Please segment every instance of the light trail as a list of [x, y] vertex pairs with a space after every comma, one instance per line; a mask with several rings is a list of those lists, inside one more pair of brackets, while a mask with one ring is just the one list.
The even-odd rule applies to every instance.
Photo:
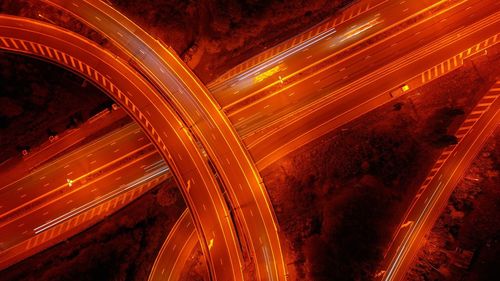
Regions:
[[[441, 180], [437, 186], [431, 196], [431, 200], [427, 201], [426, 203], [423, 211], [418, 218], [415, 224], [412, 225], [412, 226], [406, 234], [403, 240], [403, 242], [399, 247], [407, 250], [408, 244], [416, 229], [419, 225], [422, 218], [426, 213], [429, 206], [436, 194], [442, 184]], [[401, 256], [406, 253], [404, 250], [400, 251], [396, 257], [395, 261], [391, 266], [384, 279], [385, 280], [391, 280], [395, 271], [398, 266], [399, 268]]]
[[[500, 100], [498, 96], [498, 81], [483, 97], [472, 110], [456, 132], [459, 142], [449, 150], [443, 151], [431, 170], [428, 177], [432, 178], [429, 182], [425, 180], [403, 216], [403, 222], [417, 218], [412, 227], [405, 233], [400, 232], [401, 226], [397, 229], [393, 239], [389, 244], [380, 268], [383, 268], [374, 276], [385, 281], [402, 280], [411, 263], [417, 254], [426, 234], [430, 231], [444, 208], [457, 184], [487, 139], [496, 129], [500, 121]], [[446, 156], [443, 161], [442, 156]]]
[[130, 184], [121, 185], [120, 188], [113, 191], [107, 194], [85, 204], [80, 206], [77, 208], [43, 224], [33, 229], [36, 235], [63, 222], [75, 216], [101, 204], [125, 192], [130, 189], [145, 183], [170, 171], [167, 166], [160, 168], [155, 171], [129, 183]]
[[319, 34], [318, 35], [307, 40], [279, 54], [249, 71], [242, 75], [239, 75], [235, 77], [240, 81], [261, 71], [265, 69], [274, 64], [279, 64], [283, 60], [292, 55], [305, 49], [329, 36], [330, 36], [336, 32], [336, 28], [331, 28], [331, 29]]
[[377, 14], [374, 19], [371, 20], [365, 23], [358, 27], [353, 26], [353, 29], [345, 33], [342, 37], [344, 37], [339, 41], [342, 42], [359, 34], [373, 27], [382, 22], [384, 21], [380, 19], [379, 20], [380, 14]]

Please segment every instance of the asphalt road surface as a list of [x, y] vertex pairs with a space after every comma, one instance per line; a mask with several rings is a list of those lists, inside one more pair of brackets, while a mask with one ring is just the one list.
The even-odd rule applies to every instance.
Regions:
[[[415, 197], [405, 216], [398, 232], [391, 244], [383, 262], [382, 269], [378, 276], [379, 280], [404, 280], [405, 273], [409, 268], [425, 239], [425, 235], [429, 232], [445, 207], [452, 192], [488, 138], [495, 130], [500, 123], [500, 100], [498, 96], [500, 89], [500, 84], [497, 83], [491, 99], [483, 99], [473, 111], [479, 111], [480, 116], [470, 116], [461, 127], [469, 130], [456, 146], [445, 150], [446, 159], [439, 158], [437, 164], [439, 169], [430, 173], [432, 178], [428, 184], [424, 184]], [[476, 118], [480, 119], [473, 123]]]

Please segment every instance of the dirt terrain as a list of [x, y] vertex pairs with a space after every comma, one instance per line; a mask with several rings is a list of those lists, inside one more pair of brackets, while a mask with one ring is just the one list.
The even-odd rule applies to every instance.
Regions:
[[500, 173], [500, 131], [498, 128], [496, 132], [488, 141], [456, 188], [449, 200], [447, 206], [434, 226], [419, 254], [415, 263], [407, 276], [406, 280], [410, 281], [431, 280], [461, 280], [466, 281], [495, 280], [500, 272], [500, 263], [498, 259], [500, 252], [500, 216], [500, 192], [498, 184]]
[[287, 156], [263, 171], [262, 175], [277, 214], [280, 227], [286, 239], [287, 262], [293, 280], [370, 280], [385, 248], [406, 207], [443, 148], [450, 143], [450, 138], [473, 106], [492, 84], [499, 72], [498, 55], [488, 61], [484, 60], [473, 64], [469, 63], [464, 67], [403, 96], [392, 103], [381, 107]]
[[10, 267], [1, 272], [2, 280], [46, 281], [87, 280], [147, 280], [152, 265], [158, 252], [167, 236], [170, 229], [185, 208], [183, 200], [175, 184], [171, 179], [154, 188], [125, 207], [87, 230], [38, 254]]
[[11, 157], [20, 157], [20, 151], [25, 148], [39, 145], [48, 139], [50, 135], [60, 133], [69, 128], [77, 126], [113, 102], [98, 89], [72, 73], [50, 64], [31, 58], [0, 52], [0, 148], [0, 163]]
[[[470, 64], [356, 120], [289, 155], [262, 172], [277, 214], [281, 230], [286, 239], [285, 247], [291, 280], [370, 280], [385, 246], [414, 192], [421, 183], [443, 147], [449, 144], [449, 138], [475, 103], [489, 87], [499, 72], [500, 64], [498, 56], [493, 60]], [[252, 1], [179, 1], [173, 0], [155, 1], [109, 0], [152, 34], [170, 45], [188, 61], [203, 81], [209, 81], [241, 61], [335, 13], [350, 1]], [[4, 280], [146, 280], [149, 269], [165, 237], [184, 207], [181, 197], [170, 186], [164, 185], [155, 189], [96, 226], [56, 246], [1, 272]], [[49, 64], [0, 52], [0, 144], [2, 148], [0, 162], [19, 153], [21, 149], [38, 144], [54, 132], [60, 132], [81, 122], [111, 102], [96, 88], [74, 75]], [[480, 242], [471, 242], [475, 236], [470, 233], [477, 221], [485, 226], [490, 222], [471, 213], [470, 217], [478, 219], [465, 223], [459, 234], [470, 239], [465, 249], [473, 249], [478, 257], [491, 260], [498, 254], [497, 239], [487, 235], [498, 233], [498, 228], [489, 231]], [[62, 21], [104, 45], [106, 40], [64, 15], [44, 7], [44, 15]], [[1, 4], [1, 11], [10, 10], [36, 15], [33, 4], [38, 0], [5, 0]], [[483, 263], [475, 262], [466, 280], [472, 280], [483, 273]], [[204, 279], [199, 260], [194, 260], [190, 266], [201, 273], [194, 272], [185, 278]]]
[[265, 1], [261, 0], [207, 0], [191, 1], [173, 0], [151, 1], [117, 0], [109, 0], [114, 5], [151, 34], [174, 48], [204, 82], [209, 82], [230, 68], [268, 48], [275, 45], [337, 13], [342, 8], [355, 1], [349, 0], [296, 0], [292, 1], [272, 0]]

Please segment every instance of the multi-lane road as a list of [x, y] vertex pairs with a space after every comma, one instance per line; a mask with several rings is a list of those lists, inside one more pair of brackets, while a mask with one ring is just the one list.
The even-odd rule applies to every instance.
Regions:
[[[493, 1], [452, 1], [438, 12], [429, 14], [416, 24], [404, 27], [392, 36], [323, 65], [325, 57], [333, 57], [347, 47], [366, 39], [417, 13], [425, 11], [433, 4], [438, 5], [446, 1], [389, 1], [374, 9], [340, 25], [324, 34], [313, 44], [298, 46], [293, 53], [257, 66], [211, 88], [216, 99], [226, 111], [259, 167], [263, 168], [292, 150], [320, 136], [333, 127], [319, 129], [327, 123], [343, 124], [379, 105], [378, 95], [474, 43], [496, 34], [498, 27], [498, 4]], [[244, 151], [233, 151], [239, 144], [227, 122], [210, 99], [196, 100], [183, 83], [194, 79], [178, 65], [172, 71], [185, 80], [181, 81], [165, 74], [172, 66], [157, 58], [158, 53], [169, 56], [161, 46], [150, 46], [157, 43], [144, 38], [143, 31], [126, 20], [116, 22], [124, 17], [103, 3], [71, 1], [53, 1], [70, 10], [110, 37], [142, 62], [142, 70], [165, 90], [176, 107], [191, 126], [179, 126], [185, 130], [192, 130], [210, 156], [229, 193], [230, 208], [224, 206], [224, 190], [211, 190], [208, 194], [219, 194], [219, 207], [227, 216], [232, 207], [245, 206], [230, 224], [237, 225], [239, 240], [228, 243], [248, 245], [257, 267], [257, 273], [263, 280], [285, 275], [279, 240], [273, 233], [277, 228], [267, 196], [251, 163]], [[231, 255], [218, 247], [227, 247], [228, 241], [219, 245], [220, 236], [235, 237], [235, 233], [222, 226], [221, 231], [207, 236], [208, 230], [197, 225], [203, 232], [201, 238], [211, 259], [211, 273], [227, 271], [224, 267]], [[180, 181], [186, 195], [198, 182], [184, 175]], [[218, 204], [206, 204], [208, 196], [195, 203], [187, 201], [190, 206], [199, 210]], [[368, 107], [347, 118], [344, 114], [366, 104], [371, 101]], [[217, 276], [236, 276], [242, 263], [232, 264], [232, 273]], [[155, 113], [147, 110], [140, 113], [150, 122]], [[200, 223], [202, 216], [198, 210], [195, 214], [195, 223]], [[180, 155], [169, 162], [183, 162]], [[195, 80], [189, 89], [199, 87]], [[211, 219], [224, 217], [219, 214]], [[228, 141], [220, 146], [220, 140]], [[232, 136], [230, 141], [224, 136]], [[181, 169], [174, 168], [179, 174]]]
[[[63, 29], [31, 20], [6, 16], [2, 16], [1, 35], [2, 33], [1, 47], [13, 51], [31, 54], [52, 61], [80, 74], [100, 87], [120, 104], [140, 125], [166, 161], [181, 187], [187, 204], [198, 219], [195, 220], [200, 241], [217, 238], [211, 247], [212, 255], [217, 256], [217, 263], [211, 263], [215, 266], [209, 267], [212, 274], [218, 273], [219, 278], [229, 280], [242, 278], [241, 265], [241, 254], [231, 220], [227, 215], [229, 212], [214, 175], [196, 141], [183, 124], [179, 116], [161, 93], [155, 91], [149, 83], [119, 58], [86, 39]], [[205, 244], [208, 252], [208, 240]]]
[[[366, 89], [365, 94], [378, 94], [398, 86], [406, 80], [478, 43], [490, 38], [496, 38], [499, 17], [497, 3], [480, 1], [460, 1], [438, 14], [433, 14], [420, 24], [406, 28], [394, 36], [373, 47], [360, 51], [347, 66], [342, 66], [338, 72], [333, 74], [324, 71], [324, 77], [315, 75], [305, 81], [303, 86], [291, 94], [300, 93], [311, 94], [311, 85], [317, 84], [321, 90], [331, 91], [342, 87], [341, 80], [360, 79], [367, 76], [375, 80], [386, 75], [386, 79]], [[231, 104], [230, 99], [238, 100], [237, 95], [251, 95], [261, 89], [255, 85], [262, 83], [266, 88], [265, 79], [269, 79], [273, 83], [277, 83], [276, 78], [280, 73], [284, 78], [287, 72], [299, 72], [294, 68], [285, 64], [287, 58], [282, 57], [263, 68], [259, 65], [227, 81], [210, 88], [224, 107], [224, 102]], [[282, 106], [286, 110], [291, 110], [298, 104], [302, 106], [312, 104], [321, 94], [315, 95], [301, 105], [294, 101], [290, 107], [290, 98], [277, 97], [275, 104]], [[318, 43], [327, 42], [338, 41], [343, 35], [338, 30], [323, 37]], [[303, 125], [315, 119], [301, 116], [300, 126], [295, 127], [289, 131], [296, 132], [308, 127]], [[389, 21], [384, 17], [377, 13], [378, 21], [375, 16], [368, 24], [379, 24]], [[360, 104], [370, 97], [360, 95], [348, 109]], [[267, 70], [273, 71], [270, 75], [257, 82], [254, 79]], [[238, 120], [243, 120], [249, 115], [256, 112], [250, 103], [248, 114], [242, 114]], [[315, 45], [308, 45], [305, 52], [299, 48], [303, 62], [308, 50], [313, 49]], [[344, 111], [335, 111], [331, 110], [325, 115], [331, 118]], [[273, 119], [280, 114], [269, 113], [268, 118]], [[278, 144], [282, 144], [283, 138], [276, 137]], [[337, 81], [329, 81], [336, 74]], [[402, 6], [402, 10], [408, 11], [408, 7]], [[326, 81], [324, 88], [320, 80]], [[369, 66], [363, 61], [370, 60]], [[265, 141], [263, 145], [268, 146], [269, 142]], [[375, 76], [369, 73], [375, 70]], [[311, 82], [318, 78], [318, 83]], [[392, 65], [388, 63], [392, 61], [396, 61]], [[272, 92], [270, 99], [276, 94]], [[292, 53], [288, 58], [294, 58]], [[491, 44], [497, 43], [492, 39]], [[389, 64], [392, 68], [384, 67]], [[495, 9], [486, 9], [493, 6]], [[372, 108], [379, 104], [374, 103]], [[263, 123], [270, 124], [269, 120]], [[279, 70], [275, 71], [278, 65]]]
[[[229, 118], [234, 124], [258, 166], [260, 171], [283, 156], [339, 126], [390, 100], [381, 95], [393, 88], [401, 85], [405, 80], [418, 74], [478, 42], [497, 34], [499, 29], [498, 1], [464, 1], [448, 8], [444, 13], [432, 14], [419, 23], [403, 29], [396, 35], [375, 43], [354, 54], [339, 59], [330, 65], [288, 84], [266, 96], [243, 106], [229, 113]], [[342, 37], [341, 33], [338, 29], [331, 39]], [[388, 22], [382, 14], [378, 17], [382, 24]]]
[[31, 173], [24, 176], [11, 183], [0, 187], [0, 243], [2, 251], [14, 246], [21, 242], [63, 222], [124, 192], [142, 185], [168, 173], [168, 170], [155, 148], [136, 124], [130, 124], [69, 153], [36, 169]]
[[[413, 15], [427, 11], [434, 4], [438, 7], [443, 1], [412, 1], [395, 3], [390, 1], [376, 9], [338, 27], [313, 44], [302, 49], [298, 47], [293, 54], [278, 59], [255, 72], [254, 68], [216, 86], [212, 93], [223, 108], [227, 105], [233, 105], [244, 97], [253, 96], [269, 87], [285, 80], [281, 89], [276, 89], [269, 94], [249, 102], [243, 106], [227, 112], [230, 119], [261, 169], [278, 159], [288, 152], [322, 135], [324, 131], [312, 132], [313, 130], [339, 116], [345, 117], [335, 121], [342, 124], [352, 120], [353, 116], [346, 117], [341, 114], [348, 112], [383, 92], [395, 87], [405, 79], [415, 75], [477, 42], [496, 34], [498, 27], [497, 3], [493, 1], [452, 1], [437, 11], [428, 14], [415, 24], [409, 24], [394, 34], [333, 63], [295, 80], [290, 77], [303, 72], [311, 63], [303, 62], [318, 60], [356, 41], [357, 37], [367, 32], [376, 33], [389, 28]], [[80, 15], [109, 34], [114, 34], [119, 27], [106, 23], [107, 27], [99, 27], [102, 20], [94, 20], [88, 15]], [[266, 260], [266, 248], [262, 247], [261, 257], [255, 259]], [[241, 196], [234, 194], [232, 201], [241, 202]], [[257, 241], [250, 241], [255, 254]], [[370, 105], [369, 110], [379, 105], [378, 100]], [[242, 216], [248, 226], [247, 218], [254, 215], [252, 211], [250, 215]], [[157, 63], [147, 69], [162, 68]], [[260, 267], [268, 271], [265, 261]], [[110, 35], [119, 41], [122, 36]], [[258, 237], [251, 230], [249, 237]], [[265, 85], [266, 80], [272, 82]], [[357, 116], [367, 111], [360, 112]]]
[[104, 132], [107, 128], [116, 127], [130, 123], [130, 119], [123, 110], [118, 108], [114, 110], [107, 109], [100, 112], [78, 127], [79, 128], [70, 129], [54, 136], [50, 137], [38, 146], [30, 149], [29, 153], [21, 158], [17, 157], [13, 157], [5, 161], [0, 164], [0, 186], [3, 186], [19, 178], [23, 175], [30, 172], [44, 163], [61, 155], [82, 144], [92, 140], [98, 136], [100, 131]]
[[[197, 233], [208, 257], [210, 275], [223, 280], [235, 280], [243, 279], [241, 250], [232, 219], [229, 215], [228, 207], [213, 171], [198, 141], [189, 131], [183, 121], [164, 95], [154, 89], [151, 84], [121, 59], [87, 39], [56, 26], [17, 17], [2, 15], [0, 19], [0, 47], [9, 51], [29, 54], [53, 62], [79, 74], [95, 84], [117, 101], [142, 128], [166, 161], [181, 188], [186, 202], [196, 219]], [[210, 255], [206, 252], [210, 250]]]
[[[160, 88], [164, 96], [174, 107], [183, 120], [184, 128], [201, 143], [214, 169], [211, 180], [219, 180], [220, 186], [207, 185], [198, 180], [186, 178], [179, 182], [185, 197], [196, 196], [208, 202], [204, 204], [188, 204], [197, 223], [214, 225], [219, 224], [217, 228], [198, 228], [203, 251], [208, 258], [211, 277], [223, 280], [244, 279], [242, 268], [253, 267], [252, 271], [258, 279], [281, 280], [285, 278], [286, 272], [276, 220], [271, 204], [256, 168], [225, 115], [221, 112], [208, 91], [176, 55], [124, 16], [105, 3], [98, 1], [53, 1], [48, 1], [72, 13], [112, 40], [128, 54], [133, 62], [154, 84]], [[201, 189], [208, 189], [213, 195], [223, 199], [226, 205], [218, 205], [214, 211], [218, 213], [209, 217], [204, 217], [206, 206], [213, 205], [209, 196], [197, 194]], [[217, 222], [225, 222], [226, 231], [222, 231], [222, 224]], [[240, 249], [235, 249], [234, 245], [238, 245]]]
[[[487, 3], [476, 1], [456, 1], [435, 13], [431, 13], [418, 24], [406, 26], [394, 35], [380, 42], [375, 43], [325, 67], [314, 73], [293, 87], [271, 91], [269, 95], [251, 102], [236, 110], [232, 109], [235, 104], [242, 103], [277, 83], [281, 85], [279, 78], [283, 80], [303, 72], [310, 62], [322, 61], [326, 58], [341, 52], [349, 46], [390, 28], [403, 20], [431, 9], [432, 5], [438, 6], [444, 1], [435, 1], [427, 3], [412, 1], [408, 3], [402, 1], [383, 4], [372, 11], [345, 23], [329, 31], [321, 33], [316, 37], [302, 45], [298, 45], [286, 52], [253, 67], [225, 81], [212, 84], [210, 88], [216, 98], [231, 116], [242, 112], [237, 121], [232, 120], [238, 128], [238, 121], [246, 122], [246, 117], [261, 113], [254, 108], [260, 103], [269, 103], [261, 108], [270, 108], [269, 104], [281, 106], [276, 113], [269, 113], [264, 123], [266, 127], [285, 110], [296, 111], [301, 107], [311, 105], [318, 106], [317, 100], [342, 87], [353, 79], [364, 80], [365, 86], [372, 86], [364, 90], [364, 97], [348, 87], [342, 94], [352, 97], [351, 102], [340, 111], [329, 110], [322, 116], [326, 118], [334, 118], [364, 102], [375, 94], [383, 93], [424, 70], [494, 34], [494, 29], [487, 30], [492, 23], [496, 23], [497, 17], [493, 10], [482, 14], [477, 12], [483, 11]], [[305, 124], [325, 121], [301, 116], [299, 125], [289, 130], [296, 133], [309, 128]], [[381, 104], [372, 103], [370, 108], [338, 123], [342, 124]], [[466, 35], [479, 31], [475, 36], [457, 36], [461, 40], [449, 40], [460, 32]], [[247, 122], [262, 130], [262, 125], [254, 119]], [[370, 79], [376, 80], [385, 75], [386, 79], [373, 86]], [[283, 138], [276, 137], [277, 145], [283, 144]], [[295, 101], [292, 96], [296, 94], [300, 98]], [[246, 142], [244, 132], [238, 130]], [[270, 145], [267, 138], [262, 145]], [[312, 140], [320, 135], [309, 136]], [[249, 146], [253, 156], [255, 151]], [[277, 102], [268, 102], [274, 98]], [[415, 61], [420, 66], [414, 67]], [[274, 160], [282, 156], [280, 153]], [[453, 30], [459, 30], [454, 35]], [[286, 122], [280, 120], [281, 125]]]
[[446, 205], [451, 194], [465, 172], [481, 149], [484, 143], [500, 124], [500, 83], [496, 82], [493, 87], [483, 98], [473, 110], [456, 134], [459, 140], [458, 144], [445, 149], [416, 195], [405, 215], [387, 252], [377, 276], [377, 280], [403, 280], [407, 271], [425, 240], [425, 236], [430, 230]]
[[160, 251], [157, 256], [150, 273], [148, 280], [151, 281], [174, 281], [179, 280], [182, 273], [185, 268], [184, 266], [189, 258], [189, 256], [198, 243], [198, 238], [189, 213], [189, 210], [185, 210], [171, 230]]
[[[213, 84], [209, 84], [209, 88], [220, 105], [231, 112], [240, 107], [234, 106], [274, 86], [280, 86], [282, 81], [286, 81], [292, 77], [306, 70], [314, 67], [319, 63], [345, 49], [354, 45], [358, 45], [373, 36], [390, 27], [394, 24], [404, 19], [444, 1], [426, 0], [424, 1], [385, 1], [374, 8], [348, 20], [334, 25], [329, 29], [285, 51], [226, 80]], [[232, 121], [236, 124], [242, 123]]]

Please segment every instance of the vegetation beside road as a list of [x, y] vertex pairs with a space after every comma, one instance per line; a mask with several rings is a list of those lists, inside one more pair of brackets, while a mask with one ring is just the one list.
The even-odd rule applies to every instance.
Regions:
[[71, 238], [2, 271], [2, 280], [48, 281], [67, 280], [147, 280], [150, 270], [159, 251], [170, 230], [185, 208], [183, 200], [174, 182], [170, 179], [162, 183], [120, 210], [87, 230]]
[[49, 136], [60, 133], [81, 123], [111, 104], [111, 100], [98, 89], [74, 74], [58, 67], [32, 58], [5, 53], [0, 53], [0, 105], [0, 145], [3, 149], [0, 153], [0, 163], [13, 156], [19, 156], [22, 149], [29, 147], [35, 147], [48, 140]]
[[385, 248], [409, 203], [443, 148], [453, 142], [451, 137], [477, 102], [490, 87], [500, 71], [499, 62], [500, 56], [496, 55], [465, 66], [414, 91], [409, 92], [390, 104], [385, 105], [292, 153], [264, 170], [262, 174], [277, 214], [280, 227], [286, 238], [287, 263], [293, 280], [367, 280], [371, 279]]
[[497, 129], [496, 133], [490, 138], [452, 194], [445, 209], [429, 234], [423, 247], [419, 252], [415, 263], [405, 279], [409, 281], [432, 280], [462, 280], [466, 281], [485, 280], [494, 280], [500, 272], [500, 262], [498, 258], [500, 247], [498, 224], [500, 226], [500, 192], [498, 184], [500, 180], [500, 130]]
[[349, 0], [308, 0], [289, 1], [273, 0], [269, 1], [235, 0], [226, 1], [216, 0], [188, 1], [177, 0], [155, 1], [111, 0], [110, 2], [154, 36], [159, 38], [168, 45], [174, 48], [194, 70], [203, 82], [209, 82], [225, 71], [268, 48], [277, 44], [299, 33], [333, 15], [353, 1]]

